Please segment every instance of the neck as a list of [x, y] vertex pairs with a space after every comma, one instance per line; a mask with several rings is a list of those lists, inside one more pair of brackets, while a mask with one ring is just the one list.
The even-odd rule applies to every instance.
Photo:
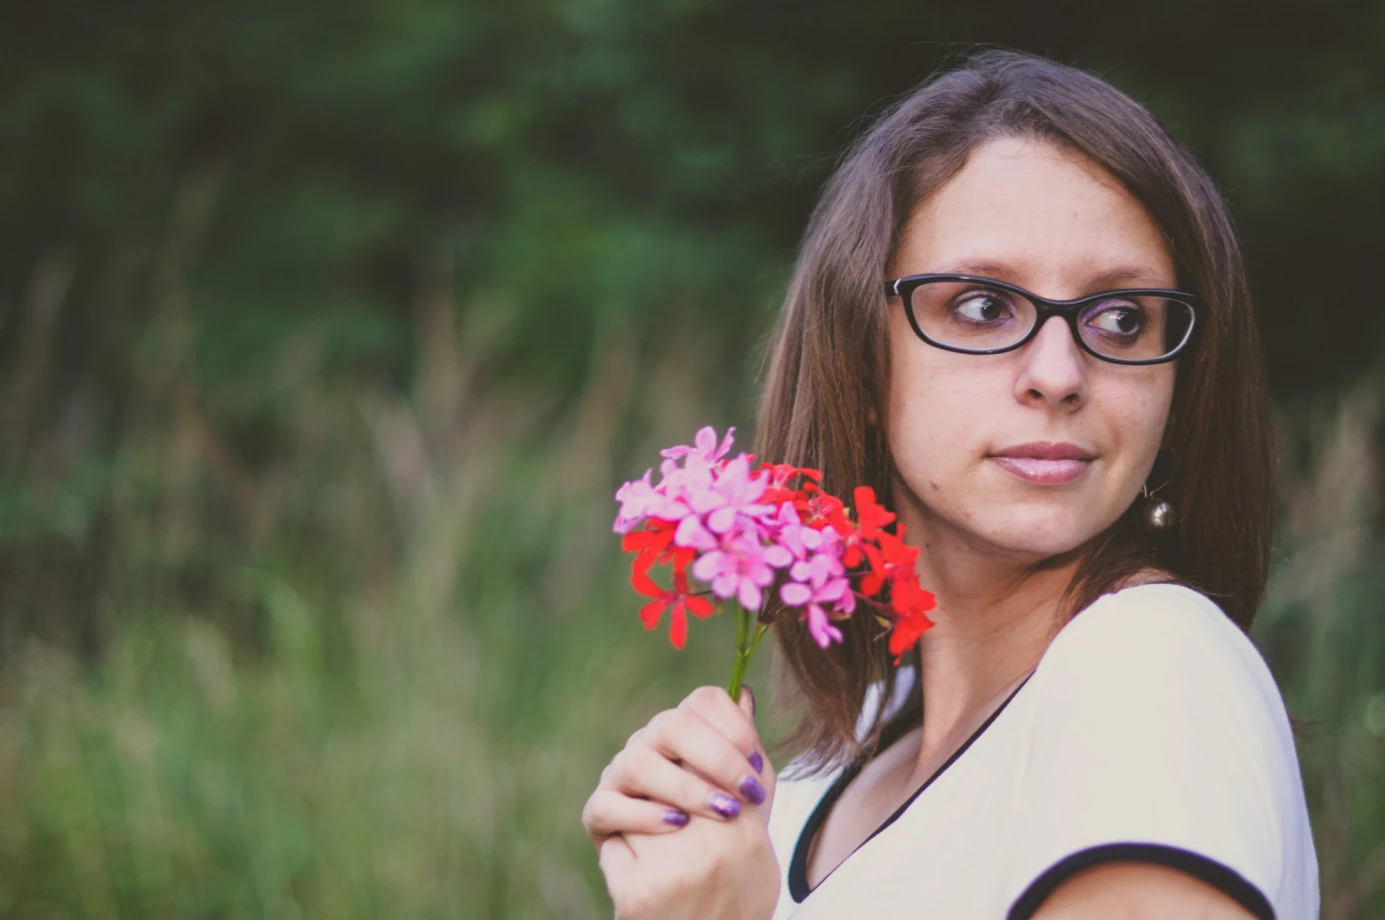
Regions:
[[920, 761], [925, 761], [938, 749], [954, 747], [959, 735], [969, 734], [1035, 667], [1059, 627], [1060, 602], [1079, 564], [1076, 554], [1047, 560], [1008, 554], [915, 513], [901, 514], [911, 538], [920, 547], [919, 572], [921, 583], [936, 595], [939, 607], [928, 615], [936, 624], [920, 638], [919, 657], [923, 699], [923, 727]]

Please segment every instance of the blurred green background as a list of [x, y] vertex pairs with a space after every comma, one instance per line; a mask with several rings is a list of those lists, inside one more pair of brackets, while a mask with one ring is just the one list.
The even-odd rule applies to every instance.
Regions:
[[[610, 909], [578, 813], [603, 764], [647, 717], [730, 668], [729, 622], [696, 622], [681, 654], [641, 627], [611, 526], [614, 488], [703, 424], [751, 426], [760, 353], [813, 201], [842, 149], [871, 115], [973, 41], [1025, 48], [1096, 70], [1150, 107], [1201, 157], [1232, 201], [1260, 306], [1282, 431], [1282, 526], [1269, 597], [1254, 630], [1296, 716], [1316, 721], [1299, 747], [1321, 861], [1325, 918], [1385, 917], [1385, 421], [1385, 317], [1379, 268], [1385, 227], [1385, 4], [1377, 2], [1108, 4], [671, 0], [276, 0], [96, 3], [5, 4], [0, 41], [0, 916], [17, 918], [220, 917], [603, 917]], [[768, 697], [769, 661], [759, 661], [750, 681]]]

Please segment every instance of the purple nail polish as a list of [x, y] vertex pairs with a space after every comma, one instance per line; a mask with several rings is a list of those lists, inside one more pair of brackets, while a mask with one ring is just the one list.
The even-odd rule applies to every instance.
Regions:
[[709, 807], [718, 814], [729, 819], [736, 817], [741, 812], [741, 805], [737, 800], [723, 793], [715, 792], [710, 795], [708, 801]]
[[674, 809], [667, 809], [663, 816], [663, 821], [668, 824], [679, 827], [687, 825], [689, 821], [689, 815], [682, 811]]
[[751, 765], [756, 772], [757, 773], [763, 773], [763, 758], [758, 750], [753, 752], [748, 758]]
[[760, 805], [765, 799], [766, 795], [766, 791], [763, 785], [753, 777], [747, 775], [739, 785], [739, 789], [742, 795], [753, 805]]

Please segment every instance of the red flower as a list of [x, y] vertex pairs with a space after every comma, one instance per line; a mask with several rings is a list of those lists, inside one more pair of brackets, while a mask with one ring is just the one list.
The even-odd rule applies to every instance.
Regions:
[[875, 539], [883, 532], [882, 528], [894, 521], [896, 516], [877, 503], [874, 491], [870, 486], [859, 486], [854, 490], [853, 497], [857, 514], [859, 535], [863, 539]]
[[[895, 520], [895, 515], [876, 502], [873, 488], [866, 486], [858, 486], [853, 493], [858, 523], [853, 524], [843, 512], [839, 519], [831, 522], [843, 537], [846, 546], [842, 563], [853, 570], [863, 562], [863, 555], [869, 555], [870, 541], [876, 541], [881, 534], [888, 535], [882, 528]], [[871, 591], [863, 588], [864, 595], [872, 596], [879, 590], [879, 584], [873, 584]], [[872, 569], [879, 568], [879, 563], [872, 563]]]
[[690, 611], [696, 616], [704, 618], [712, 614], [713, 606], [706, 597], [690, 594], [685, 564], [674, 571], [674, 589], [670, 591], [662, 589], [648, 575], [646, 570], [639, 570], [637, 558], [637, 568], [632, 574], [632, 585], [639, 593], [655, 599], [641, 608], [640, 617], [646, 628], [652, 630], [657, 626], [665, 609], [671, 606], [670, 625], [670, 641], [675, 648], [681, 649], [685, 642], [687, 631], [686, 612]]
[[[889, 642], [889, 652], [895, 656], [894, 662], [897, 667], [902, 661], [903, 653], [913, 648], [920, 636], [935, 624], [925, 615], [924, 610], [933, 607], [931, 603], [926, 607], [913, 607], [899, 614], [892, 627]], [[905, 581], [892, 586], [896, 589], [903, 589], [906, 594], [915, 591], [928, 596], [931, 601], [932, 595], [915, 585], [910, 585]]]
[[914, 567], [919, 553], [919, 549], [903, 542], [904, 528], [900, 523], [897, 536], [881, 530], [876, 534], [874, 543], [862, 542], [861, 547], [870, 565], [870, 571], [861, 580], [861, 592], [868, 596], [875, 596], [885, 584], [914, 574]]
[[624, 551], [638, 553], [633, 565], [635, 570], [645, 572], [658, 561], [658, 557], [667, 549], [672, 542], [677, 527], [673, 522], [660, 519], [651, 519], [644, 529], [632, 531], [623, 535], [621, 544]]
[[[795, 522], [820, 531], [830, 526], [842, 539], [836, 550], [856, 589], [847, 588], [857, 598], [866, 598], [876, 609], [878, 622], [889, 630], [889, 648], [897, 666], [906, 652], [915, 646], [923, 633], [936, 624], [925, 614], [937, 605], [933, 595], [919, 586], [915, 567], [920, 550], [906, 543], [903, 525], [877, 499], [872, 487], [860, 486], [853, 491], [854, 511], [821, 487], [822, 472], [786, 464], [759, 464], [757, 471], [768, 474], [768, 486], [756, 503], [777, 507], [775, 521], [785, 522], [785, 504], [793, 509]], [[688, 613], [705, 618], [715, 611], [714, 603], [705, 590], [694, 594], [689, 590], [689, 571], [699, 551], [673, 544], [678, 522], [647, 516], [642, 528], [623, 534], [622, 548], [635, 554], [630, 581], [637, 592], [651, 599], [640, 611], [641, 621], [651, 630], [658, 626], [666, 609], [670, 612], [670, 641], [677, 649], [685, 646]], [[652, 567], [666, 563], [671, 567], [672, 589], [663, 588], [649, 576]], [[850, 607], [828, 614], [835, 618], [846, 618], [850, 613]], [[895, 523], [894, 533], [884, 529]]]
[[[670, 641], [677, 648], [683, 648], [687, 631], [686, 611], [703, 618], [712, 614], [713, 606], [707, 598], [690, 594], [687, 569], [696, 557], [696, 549], [672, 546], [676, 523], [656, 518], [649, 521], [646, 528], [625, 534], [622, 540], [622, 549], [638, 553], [632, 564], [631, 584], [638, 593], [655, 599], [642, 608], [640, 616], [648, 630], [656, 627], [665, 609], [671, 606]], [[670, 591], [662, 589], [648, 574], [652, 566], [666, 563], [672, 564], [674, 588]]]
[[822, 473], [816, 469], [795, 467], [791, 464], [761, 464], [759, 469], [769, 471], [771, 475], [771, 487], [784, 487], [790, 479], [800, 475], [813, 481], [821, 481]]
[[809, 480], [805, 488], [811, 487], [814, 482], [820, 481], [822, 475], [820, 471], [809, 468], [801, 468], [788, 464], [761, 464], [759, 470], [771, 473], [770, 485], [760, 499], [761, 503], [779, 506], [789, 501], [801, 512], [807, 500], [806, 492], [789, 488], [788, 482], [796, 477], [801, 476]]

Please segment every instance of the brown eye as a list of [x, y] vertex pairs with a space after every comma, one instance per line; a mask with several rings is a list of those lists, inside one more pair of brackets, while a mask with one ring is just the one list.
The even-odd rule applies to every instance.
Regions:
[[1103, 336], [1119, 339], [1131, 339], [1139, 336], [1145, 327], [1144, 313], [1137, 304], [1127, 301], [1107, 301], [1100, 304], [1086, 316], [1083, 323]]
[[1000, 293], [988, 290], [976, 290], [963, 295], [954, 303], [953, 312], [963, 321], [979, 325], [990, 325], [1005, 321], [1012, 316], [1013, 310], [1007, 299]]

